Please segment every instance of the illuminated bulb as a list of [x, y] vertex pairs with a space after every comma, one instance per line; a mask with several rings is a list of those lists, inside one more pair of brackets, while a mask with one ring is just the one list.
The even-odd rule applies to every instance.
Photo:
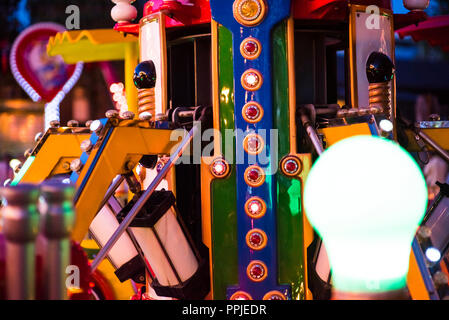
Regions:
[[219, 163], [217, 163], [214, 167], [215, 172], [219, 175], [223, 174], [225, 170], [225, 168], [223, 164]]
[[441, 258], [441, 253], [437, 248], [431, 247], [426, 250], [425, 254], [427, 258], [430, 262], [438, 262]]
[[253, 87], [256, 86], [257, 82], [258, 82], [258, 78], [256, 74], [252, 73], [251, 73], [247, 75], [245, 79], [247, 83], [248, 84]]
[[123, 95], [124, 94], [119, 93], [121, 92], [116, 92], [115, 94], [114, 92], [113, 99], [115, 102], [119, 102]]
[[223, 178], [228, 172], [228, 166], [227, 162], [223, 159], [218, 158], [213, 161], [210, 167], [212, 173], [215, 177], [219, 178]]
[[405, 287], [412, 241], [425, 212], [427, 204], [427, 190], [425, 180], [419, 167], [410, 155], [401, 147], [387, 139], [370, 136], [356, 136], [338, 142], [325, 151], [317, 160], [309, 173], [304, 190], [304, 203], [309, 220], [323, 239], [331, 264], [335, 299], [348, 298], [365, 299], [378, 299], [379, 295], [385, 297], [402, 296]]
[[10, 159], [9, 165], [11, 169], [16, 170], [17, 167], [21, 165], [21, 161], [17, 159], [12, 159], [11, 161]]
[[379, 127], [381, 131], [381, 135], [385, 137], [389, 136], [393, 130], [393, 124], [391, 121], [384, 119], [380, 121], [379, 126]]
[[261, 208], [261, 205], [258, 203], [252, 203], [250, 206], [251, 212], [255, 214], [258, 214], [256, 213], [260, 212]]
[[117, 83], [113, 83], [110, 87], [110, 91], [111, 93], [115, 93], [119, 91], [119, 88]]

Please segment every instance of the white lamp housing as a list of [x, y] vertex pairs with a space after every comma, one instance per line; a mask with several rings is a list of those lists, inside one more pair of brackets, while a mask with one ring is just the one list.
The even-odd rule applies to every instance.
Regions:
[[405, 8], [411, 11], [415, 11], [419, 10], [419, 11], [427, 9], [427, 8], [429, 5], [429, 0], [403, 0], [403, 4]]
[[110, 0], [116, 4], [112, 9], [111, 12], [111, 16], [113, 20], [119, 23], [124, 23], [129, 22], [137, 18], [137, 9], [132, 5], [131, 4], [136, 0]]

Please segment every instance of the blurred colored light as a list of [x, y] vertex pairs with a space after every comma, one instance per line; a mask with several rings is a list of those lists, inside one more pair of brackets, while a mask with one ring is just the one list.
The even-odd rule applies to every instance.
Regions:
[[405, 289], [412, 241], [427, 208], [427, 189], [425, 180], [419, 167], [412, 157], [401, 147], [395, 143], [383, 138], [361, 135], [342, 140], [328, 148], [317, 160], [309, 173], [304, 190], [304, 204], [308, 218], [323, 240], [327, 250], [332, 271], [334, 289], [341, 292], [362, 293], [384, 292]]
[[441, 258], [441, 253], [437, 248], [431, 247], [426, 250], [425, 254], [428, 260], [432, 262], [438, 262]]

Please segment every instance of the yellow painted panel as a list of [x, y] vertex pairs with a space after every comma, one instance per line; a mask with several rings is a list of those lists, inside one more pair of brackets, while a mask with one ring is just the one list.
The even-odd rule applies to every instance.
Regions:
[[70, 172], [70, 169], [66, 170], [62, 168], [63, 164], [67, 162], [70, 164], [70, 161], [81, 156], [82, 152], [80, 148], [81, 142], [89, 138], [91, 134], [50, 134], [47, 138], [40, 149], [35, 156], [35, 159], [22, 178], [20, 183], [33, 183], [37, 184], [42, 182], [48, 177], [54, 174]]
[[326, 146], [328, 147], [338, 142], [339, 141], [352, 136], [361, 135], [372, 135], [367, 123], [362, 123], [358, 124], [355, 124], [343, 126], [324, 128], [319, 130], [324, 134], [326, 142]]
[[[446, 150], [449, 150], [449, 128], [433, 128], [429, 129], [423, 129], [422, 132], [424, 132], [441, 147]], [[406, 149], [411, 152], [417, 152], [421, 150], [417, 144], [415, 138], [415, 133], [410, 130], [406, 130], [408, 141], [408, 145]], [[434, 150], [430, 146], [426, 146], [430, 149], [428, 150]]]

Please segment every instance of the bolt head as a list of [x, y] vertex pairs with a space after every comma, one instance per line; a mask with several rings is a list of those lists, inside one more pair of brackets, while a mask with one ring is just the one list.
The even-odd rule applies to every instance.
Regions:
[[68, 120], [67, 126], [70, 127], [79, 127], [79, 122], [76, 120], [70, 120], [69, 122]]
[[112, 110], [108, 110], [105, 114], [105, 116], [109, 119], [113, 118], [117, 118], [119, 116], [119, 112], [117, 110], [111, 109]]
[[122, 119], [126, 120], [130, 120], [134, 119], [134, 115], [135, 116], [133, 112], [129, 111], [124, 111], [126, 112], [121, 113], [121, 115], [120, 115]]
[[93, 145], [91, 141], [88, 139], [86, 140], [85, 140], [81, 143], [80, 147], [83, 152], [88, 152], [92, 149]]
[[50, 127], [53, 128], [58, 128], [60, 126], [60, 122], [57, 120], [52, 120], [50, 123]]
[[139, 119], [144, 121], [148, 121], [152, 119], [152, 114], [149, 112], [144, 112], [139, 114]]
[[77, 172], [81, 170], [82, 166], [82, 163], [80, 159], [76, 159], [72, 160], [72, 161], [70, 165], [70, 169], [74, 172]]

